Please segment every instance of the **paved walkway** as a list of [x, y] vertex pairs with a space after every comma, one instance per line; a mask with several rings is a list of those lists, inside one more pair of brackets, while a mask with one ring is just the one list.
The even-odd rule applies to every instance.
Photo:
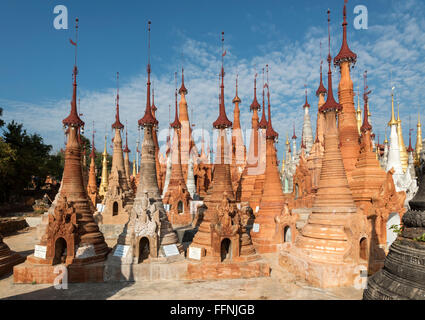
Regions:
[[[268, 255], [264, 257], [270, 262], [272, 270], [270, 278], [240, 279], [212, 281], [147, 281], [132, 283], [69, 284], [68, 289], [57, 290], [51, 285], [14, 284], [12, 275], [0, 278], [0, 299], [70, 299], [99, 300], [110, 299], [114, 300], [121, 299], [149, 299], [158, 300], [169, 299], [176, 300], [221, 299], [226, 300], [249, 299], [265, 299], [276, 300], [301, 299], [314, 300], [318, 299], [329, 300], [349, 300], [362, 298], [362, 291], [351, 288], [330, 289], [326, 290], [311, 287], [278, 265], [276, 255]], [[3, 239], [9, 245], [11, 249], [25, 255], [32, 254], [35, 242], [35, 228], [31, 228], [25, 231]]]

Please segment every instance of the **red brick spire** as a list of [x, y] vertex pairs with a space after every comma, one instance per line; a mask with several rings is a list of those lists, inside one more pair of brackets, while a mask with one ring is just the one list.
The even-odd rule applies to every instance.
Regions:
[[78, 72], [77, 63], [77, 55], [78, 33], [78, 18], [76, 18], [76, 31], [75, 54], [75, 61], [73, 71], [73, 93], [71, 103], [71, 109], [70, 113], [67, 118], [66, 118], [62, 121], [65, 127], [66, 126], [71, 126], [80, 127], [84, 126], [84, 123], [80, 118], [77, 111], [77, 76]]
[[332, 78], [331, 63], [332, 59], [330, 49], [330, 10], [328, 10], [328, 50], [329, 48], [328, 57], [328, 64], [329, 68], [328, 75], [328, 92], [327, 99], [325, 103], [322, 107], [321, 106], [319, 112], [327, 112], [333, 110], [337, 111], [341, 111], [342, 110], [342, 106], [338, 103], [335, 100], [333, 95], [332, 84]]
[[350, 50], [348, 46], [347, 39], [347, 30], [346, 9], [346, 5], [348, 1], [349, 0], [344, 0], [343, 17], [343, 40], [341, 48], [339, 53], [334, 59], [334, 64], [339, 66], [342, 62], [347, 61], [354, 64], [356, 63], [357, 55]]
[[152, 95], [152, 104], [151, 108], [153, 115], [154, 116], [155, 116], [155, 112], [157, 109], [157, 108], [154, 101], [154, 84], [153, 82]]
[[115, 123], [112, 124], [112, 128], [115, 129], [123, 129], [124, 127], [124, 125], [120, 122], [119, 113], [119, 72], [117, 72], [117, 88], [116, 105], [116, 119]]
[[158, 124], [158, 121], [153, 117], [152, 112], [150, 100], [150, 84], [151, 86], [150, 77], [151, 72], [150, 57], [150, 29], [151, 21], [148, 21], [148, 59], [147, 72], [148, 76], [147, 85], [147, 91], [146, 106], [145, 113], [143, 117], [144, 118], [139, 119], [138, 124], [141, 126], [153, 126]]
[[265, 114], [265, 96], [264, 73], [264, 68], [262, 69], [263, 77], [263, 81], [262, 98], [262, 117], [259, 123], [259, 128], [264, 129], [268, 128], [267, 127], [267, 122]]
[[241, 99], [238, 96], [238, 75], [237, 73], [236, 80], [236, 93], [234, 99], [233, 98], [232, 103], [237, 103], [235, 102], [241, 103]]
[[261, 107], [257, 100], [256, 91], [256, 80], [257, 74], [256, 72], [254, 79], [254, 98], [252, 103], [250, 107], [250, 110], [254, 110], [255, 108], [257, 110], [261, 108]]
[[[179, 120], [178, 114], [177, 101], [177, 84], [176, 82], [175, 97], [175, 119], [173, 123], [170, 123], [170, 127], [177, 129], [181, 128], [181, 124]], [[175, 77], [176, 79], [176, 74], [178, 73], [175, 73]], [[182, 87], [184, 87], [183, 84]], [[177, 80], [176, 81], [177, 83]]]
[[273, 139], [278, 138], [278, 133], [273, 129], [272, 124], [271, 117], [271, 113], [270, 98], [269, 87], [268, 82], [265, 86], [267, 87], [267, 91], [268, 109], [268, 121], [266, 133], [266, 138], [269, 139]]
[[[324, 94], [328, 93], [327, 92], [326, 88], [324, 86], [322, 76], [322, 72], [323, 60], [321, 60], [320, 65], [320, 82], [319, 87], [316, 92], [316, 96], [318, 96], [323, 93]], [[321, 48], [321, 44], [320, 42], [320, 46]]]
[[414, 149], [412, 148], [411, 139], [411, 134], [413, 129], [409, 129], [409, 147], [405, 150], [409, 153], [414, 151]]
[[364, 118], [363, 123], [360, 129], [363, 132], [368, 130], [370, 131], [372, 130], [372, 126], [370, 124], [368, 120], [368, 95], [372, 92], [369, 90], [368, 92], [367, 79], [367, 69], [364, 73], [364, 96], [363, 94], [364, 102]]
[[310, 106], [308, 102], [307, 94], [308, 94], [307, 90], [307, 86], [305, 83], [305, 103], [303, 107], [304, 109], [306, 108], [310, 108]]
[[182, 94], [187, 95], [188, 91], [185, 86], [184, 83], [184, 69], [182, 66], [182, 83], [180, 88], [178, 92], [180, 94], [184, 93]]
[[224, 100], [224, 57], [226, 53], [226, 51], [224, 51], [224, 32], [222, 32], [222, 57], [221, 78], [221, 87], [220, 85], [221, 91], [220, 98], [219, 111], [219, 115], [217, 119], [213, 124], [213, 127], [217, 129], [223, 129], [228, 128], [232, 126], [232, 122], [228, 119], [226, 114]]
[[126, 126], [126, 141], [125, 146], [123, 152], [128, 153], [132, 152], [131, 151], [128, 147], [128, 136], [127, 127], [127, 123]]
[[293, 123], [293, 134], [292, 139], [295, 139], [293, 140], [297, 139], [297, 137], [295, 133], [295, 123]]

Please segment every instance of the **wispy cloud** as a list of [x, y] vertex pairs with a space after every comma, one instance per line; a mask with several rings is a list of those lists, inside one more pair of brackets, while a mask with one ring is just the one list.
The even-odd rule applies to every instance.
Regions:
[[[412, 124], [414, 128], [416, 112], [423, 95], [425, 71], [425, 32], [424, 5], [418, 0], [392, 4], [388, 11], [393, 13], [369, 22], [369, 30], [355, 31], [349, 25], [349, 44], [351, 49], [358, 54], [358, 63], [351, 73], [355, 91], [363, 86], [361, 76], [367, 68], [369, 77], [368, 85], [373, 91], [370, 100], [374, 132], [380, 135], [382, 140], [390, 109], [390, 73], [395, 84], [406, 138], [409, 115], [414, 114]], [[239, 95], [242, 99], [241, 110], [242, 128], [249, 128], [251, 115], [249, 109], [253, 96], [253, 74], [258, 73], [258, 98], [261, 104], [261, 94], [262, 80], [261, 69], [268, 63], [269, 71], [273, 122], [275, 129], [280, 135], [279, 152], [283, 150], [284, 140], [294, 121], [299, 134], [302, 126], [304, 97], [304, 83], [309, 87], [309, 101], [311, 106], [312, 124], [316, 123], [317, 99], [314, 95], [319, 83], [320, 52], [319, 41], [323, 43], [323, 56], [325, 61], [327, 38], [326, 22], [321, 26], [312, 26], [301, 40], [291, 42], [283, 35], [279, 39], [279, 31], [272, 25], [258, 26], [270, 29], [274, 37], [258, 48], [258, 54], [251, 57], [238, 57], [232, 49], [232, 43], [226, 37], [225, 78], [225, 97], [227, 113], [231, 119], [233, 107], [231, 102], [235, 92], [235, 76], [239, 73]], [[192, 120], [198, 128], [212, 129], [212, 123], [218, 115], [218, 75], [222, 64], [218, 44], [191, 39], [183, 33], [178, 34], [183, 39], [180, 47], [175, 47], [176, 58], [172, 61], [162, 61], [162, 70], [168, 70], [160, 75], [155, 72], [157, 66], [152, 66], [155, 89], [155, 103], [159, 109], [157, 115], [161, 129], [168, 129], [169, 117], [169, 106], [174, 107], [174, 71], [181, 60], [180, 54], [184, 51], [185, 84], [189, 91], [187, 98], [189, 112], [193, 111]], [[4, 115], [6, 120], [16, 119], [24, 124], [31, 131], [40, 133], [56, 150], [63, 147], [63, 135], [61, 121], [68, 114], [70, 96], [56, 101], [25, 102], [0, 100], [5, 109]], [[111, 125], [114, 120], [115, 88], [106, 88], [100, 91], [92, 91], [80, 88], [81, 109], [86, 126], [86, 132], [91, 132], [91, 123], [94, 119], [97, 133], [96, 144], [101, 148], [105, 129], [111, 138]], [[120, 92], [121, 120], [128, 123], [130, 149], [135, 150], [137, 134], [137, 120], [143, 115], [146, 99], [146, 75], [142, 73], [130, 79], [121, 79]], [[336, 55], [340, 47], [342, 35], [339, 16], [334, 18], [332, 28], [332, 56]], [[334, 87], [336, 92], [339, 73], [334, 69]], [[324, 61], [324, 79], [327, 84], [327, 65]]]

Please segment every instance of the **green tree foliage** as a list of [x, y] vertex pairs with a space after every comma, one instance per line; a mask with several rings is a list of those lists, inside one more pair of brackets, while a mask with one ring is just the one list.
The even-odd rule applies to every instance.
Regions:
[[1, 107], [0, 109], [0, 127], [4, 126], [4, 122], [1, 118], [3, 113], [3, 109]]
[[4, 160], [8, 167], [3, 169], [4, 176], [0, 188], [2, 190], [1, 201], [10, 200], [11, 195], [18, 196], [22, 193], [24, 189], [28, 187], [34, 182], [36, 189], [44, 185], [45, 180], [50, 171], [49, 167], [56, 160], [49, 155], [52, 146], [43, 143], [43, 138], [37, 134], [28, 134], [21, 124], [13, 121], [7, 125], [3, 135], [4, 141], [8, 146], [14, 155], [13, 161]]

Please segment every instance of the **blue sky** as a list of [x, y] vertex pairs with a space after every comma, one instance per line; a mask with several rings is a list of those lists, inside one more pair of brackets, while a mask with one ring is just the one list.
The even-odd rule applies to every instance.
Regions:
[[[130, 150], [134, 150], [137, 133], [136, 122], [142, 115], [145, 106], [147, 46], [146, 21], [152, 19], [152, 68], [160, 128], [168, 127], [168, 105], [174, 103], [174, 72], [185, 66], [185, 80], [189, 93], [187, 100], [197, 126], [210, 129], [218, 113], [217, 83], [220, 66], [220, 32], [224, 31], [227, 54], [225, 58], [225, 91], [227, 114], [232, 118], [235, 75], [239, 72], [239, 95], [242, 99], [242, 128], [250, 127], [249, 106], [252, 100], [253, 75], [268, 63], [270, 67], [270, 85], [274, 128], [280, 135], [279, 151], [281, 155], [286, 133], [290, 133], [294, 120], [297, 127], [297, 135], [301, 137], [304, 97], [304, 82], [308, 85], [313, 127], [316, 121], [317, 99], [314, 94], [318, 86], [320, 59], [319, 42], [324, 42], [323, 55], [325, 59], [327, 38], [326, 9], [331, 8], [332, 56], [337, 55], [341, 44], [343, 0], [311, 1], [238, 1], [109, 1], [25, 1], [3, 0], [0, 4], [0, 22], [2, 45], [0, 52], [0, 104], [4, 110], [4, 119], [22, 122], [30, 132], [39, 132], [56, 151], [63, 146], [63, 134], [61, 120], [68, 115], [71, 95], [71, 79], [74, 51], [68, 39], [74, 36], [74, 20], [78, 15], [80, 22], [78, 68], [79, 97], [87, 134], [91, 133], [91, 124], [94, 119], [97, 133], [96, 144], [101, 148], [106, 125], [109, 136], [114, 118], [115, 73], [120, 72], [121, 122], [128, 120]], [[384, 139], [385, 124], [389, 121], [390, 101], [390, 73], [392, 69], [403, 125], [405, 143], [408, 144], [409, 114], [412, 118], [411, 125], [415, 129], [418, 107], [423, 111], [425, 64], [425, 4], [419, 0], [396, 1], [392, 0], [350, 0], [348, 4], [348, 35], [350, 48], [358, 54], [358, 62], [352, 73], [355, 90], [364, 71], [368, 69], [372, 118], [375, 133]], [[366, 5], [369, 13], [369, 30], [354, 30], [353, 25], [353, 8], [359, 4]], [[53, 7], [61, 4], [67, 6], [69, 30], [56, 30], [53, 26]], [[338, 72], [334, 72], [334, 88], [337, 88]]]

